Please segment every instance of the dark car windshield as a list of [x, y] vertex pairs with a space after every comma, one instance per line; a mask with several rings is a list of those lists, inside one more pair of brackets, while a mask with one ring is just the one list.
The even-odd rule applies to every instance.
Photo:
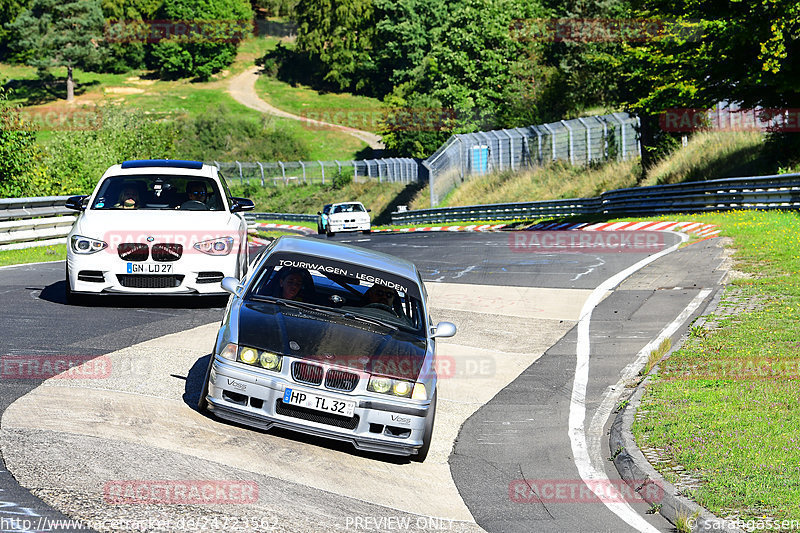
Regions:
[[301, 255], [277, 253], [271, 256], [262, 267], [251, 290], [245, 298], [252, 299], [267, 299], [275, 301], [285, 301], [289, 305], [300, 303], [309, 305], [347, 317], [380, 324], [420, 334], [424, 332], [425, 323], [420, 298], [420, 288], [411, 280], [385, 272], [366, 268], [360, 265]]
[[123, 209], [138, 210], [142, 209], [157, 210], [171, 209], [178, 210], [223, 210], [224, 206], [219, 188], [214, 180], [203, 177], [175, 175], [153, 175], [110, 176], [103, 181], [90, 208], [98, 210], [110, 210]]

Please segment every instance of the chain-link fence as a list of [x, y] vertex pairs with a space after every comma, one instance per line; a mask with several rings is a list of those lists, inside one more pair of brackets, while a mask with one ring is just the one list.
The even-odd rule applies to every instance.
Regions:
[[388, 158], [384, 159], [347, 161], [333, 161], [255, 162], [212, 162], [231, 183], [257, 183], [261, 186], [320, 183], [331, 183], [336, 176], [352, 176], [354, 181], [359, 182], [371, 180], [383, 182], [394, 182], [409, 183], [419, 181], [418, 162], [410, 158]]
[[431, 207], [435, 207], [442, 198], [454, 188], [471, 177], [504, 170], [516, 170], [560, 159], [576, 165], [582, 165], [601, 160], [627, 158], [642, 155], [638, 134], [639, 118], [625, 113], [614, 113], [608, 115], [588, 117], [520, 128], [454, 135], [430, 157], [421, 163], [429, 170]]

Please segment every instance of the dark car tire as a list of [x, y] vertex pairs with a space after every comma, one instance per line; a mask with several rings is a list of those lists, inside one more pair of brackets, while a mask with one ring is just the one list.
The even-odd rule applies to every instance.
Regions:
[[361, 232], [365, 235], [367, 235], [371, 234], [371, 230], [364, 230]]
[[438, 391], [435, 390], [431, 402], [431, 411], [430, 416], [426, 419], [425, 428], [425, 434], [423, 438], [423, 444], [419, 449], [416, 455], [411, 456], [412, 460], [416, 462], [424, 462], [429, 452], [432, 439], [432, 434], [434, 425], [436, 410], [437, 395]]
[[206, 399], [208, 392], [208, 387], [211, 369], [213, 365], [214, 360], [214, 356], [212, 353], [211, 356], [208, 367], [206, 371], [200, 396], [198, 400], [197, 407], [198, 412], [203, 413], [208, 412], [208, 403]]
[[329, 227], [326, 228], [326, 233], [327, 237], [332, 237], [336, 234], [333, 232], [331, 232]]
[[65, 270], [65, 300], [67, 305], [78, 305], [82, 302], [82, 298], [72, 290], [70, 279], [70, 273], [68, 265]]

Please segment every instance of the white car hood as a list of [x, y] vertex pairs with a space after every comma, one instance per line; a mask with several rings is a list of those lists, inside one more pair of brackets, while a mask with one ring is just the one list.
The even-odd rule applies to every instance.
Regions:
[[329, 215], [329, 220], [337, 220], [341, 219], [354, 220], [369, 220], [369, 213], [365, 212], [346, 212], [342, 213], [337, 213]]

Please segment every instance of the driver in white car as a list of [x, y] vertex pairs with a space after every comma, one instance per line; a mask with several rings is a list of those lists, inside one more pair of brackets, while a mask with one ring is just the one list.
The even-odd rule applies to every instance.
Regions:
[[188, 200], [201, 202], [205, 204], [206, 203], [207, 195], [206, 187], [204, 183], [199, 181], [190, 181], [187, 185]]

